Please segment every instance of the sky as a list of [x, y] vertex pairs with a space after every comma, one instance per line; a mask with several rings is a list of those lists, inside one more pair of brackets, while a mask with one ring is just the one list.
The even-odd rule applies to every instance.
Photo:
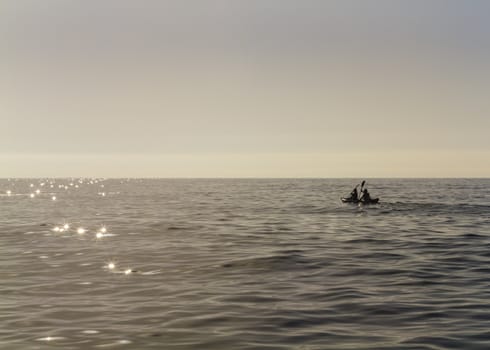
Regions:
[[490, 1], [423, 0], [167, 0], [3, 0], [0, 5], [0, 177], [65, 177], [69, 176], [136, 177], [490, 177]]

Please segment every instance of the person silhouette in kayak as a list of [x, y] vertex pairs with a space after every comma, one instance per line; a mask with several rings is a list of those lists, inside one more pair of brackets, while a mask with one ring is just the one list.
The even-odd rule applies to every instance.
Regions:
[[359, 200], [359, 196], [358, 194], [357, 187], [360, 185], [357, 185], [352, 191], [350, 194], [349, 200], [350, 199], [354, 201], [358, 201]]
[[372, 199], [367, 189], [364, 189], [361, 196], [360, 201], [364, 203], [368, 203], [372, 201]]

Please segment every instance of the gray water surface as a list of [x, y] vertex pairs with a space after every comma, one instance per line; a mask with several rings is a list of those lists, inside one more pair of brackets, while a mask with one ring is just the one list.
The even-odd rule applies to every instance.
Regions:
[[[7, 349], [323, 349], [490, 349], [490, 179], [430, 179], [424, 180], [368, 179], [371, 195], [382, 198], [379, 205], [365, 207], [341, 204], [338, 197], [348, 194], [356, 182], [348, 179], [282, 180], [133, 180], [45, 179], [0, 179], [0, 349]], [[70, 227], [60, 233], [65, 223]], [[76, 233], [81, 226], [86, 233]]]

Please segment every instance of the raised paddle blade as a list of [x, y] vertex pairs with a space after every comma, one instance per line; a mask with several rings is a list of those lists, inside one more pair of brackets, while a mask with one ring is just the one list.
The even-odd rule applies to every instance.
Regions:
[[360, 192], [362, 193], [364, 185], [365, 185], [366, 181], [364, 179], [361, 184]]

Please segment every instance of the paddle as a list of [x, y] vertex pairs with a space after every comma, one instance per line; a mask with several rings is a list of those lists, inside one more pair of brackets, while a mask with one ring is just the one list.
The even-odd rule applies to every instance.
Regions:
[[363, 188], [366, 182], [364, 179], [361, 184], [361, 187], [359, 195], [359, 201], [362, 197], [363, 193]]

